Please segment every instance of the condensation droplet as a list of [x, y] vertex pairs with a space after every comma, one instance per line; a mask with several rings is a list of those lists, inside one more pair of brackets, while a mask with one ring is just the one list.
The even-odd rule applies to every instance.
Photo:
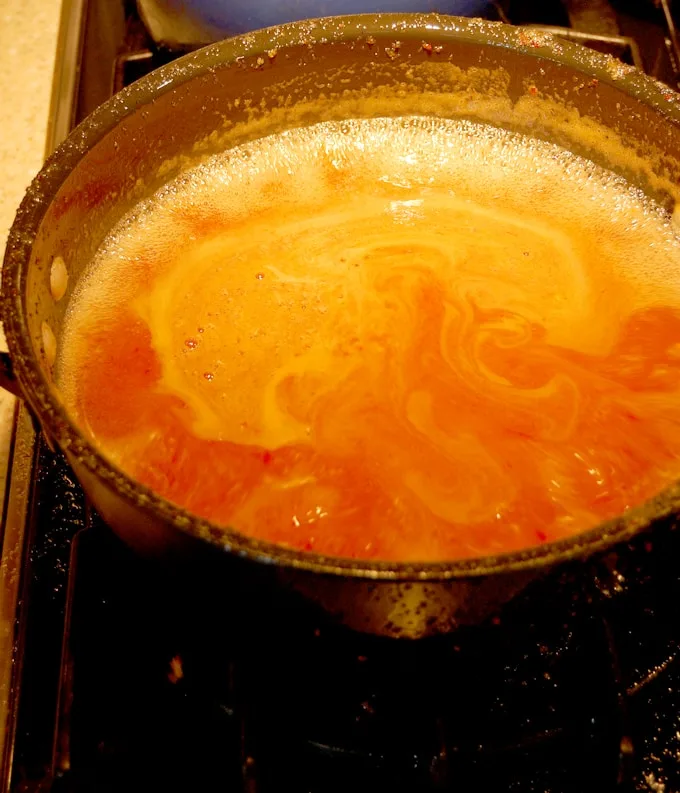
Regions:
[[53, 299], [58, 302], [64, 295], [66, 291], [68, 283], [68, 272], [64, 260], [61, 256], [57, 256], [53, 259], [50, 271], [50, 288]]
[[57, 355], [57, 343], [56, 338], [50, 326], [45, 322], [43, 322], [41, 327], [44, 352], [46, 361], [49, 367], [53, 366]]

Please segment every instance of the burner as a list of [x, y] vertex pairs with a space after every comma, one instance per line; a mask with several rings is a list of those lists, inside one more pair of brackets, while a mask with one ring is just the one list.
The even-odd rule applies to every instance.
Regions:
[[[16, 473], [36, 472], [30, 489], [15, 477], [8, 504], [8, 532], [24, 550], [21, 572], [7, 578], [19, 600], [15, 662], [3, 772], [4, 790], [94, 793], [159, 790], [289, 791], [502, 791], [566, 793], [680, 790], [680, 633], [674, 611], [680, 596], [680, 541], [673, 527], [635, 540], [598, 565], [575, 564], [534, 583], [495, 620], [442, 637], [413, 642], [365, 636], [337, 626], [294, 595], [275, 598], [246, 580], [227, 581], [217, 593], [204, 581], [181, 580], [134, 556], [91, 512], [65, 463], [35, 436], [25, 412], [21, 413], [15, 451]], [[178, 55], [152, 43], [130, 1], [72, 0], [67, 53], [80, 63], [79, 83], [74, 68], [65, 69], [55, 135], [81, 119], [112, 92], [124, 86]], [[669, 2], [498, 0], [496, 18], [543, 27], [639, 66], [675, 87], [678, 83], [678, 42]]]

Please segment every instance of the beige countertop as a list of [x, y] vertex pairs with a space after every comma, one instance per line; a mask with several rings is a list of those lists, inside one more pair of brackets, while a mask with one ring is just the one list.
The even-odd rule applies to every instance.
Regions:
[[[41, 166], [45, 153], [56, 50], [62, 0], [0, 0], [0, 105], [4, 111], [0, 134], [0, 253], [4, 253], [8, 231], [26, 188]], [[11, 516], [6, 520], [3, 514], [0, 518], [0, 535], [2, 539], [2, 571], [0, 593], [0, 719], [7, 719], [11, 682], [13, 631], [17, 601], [18, 561], [20, 557], [21, 541]], [[4, 501], [16, 399], [0, 389], [0, 501]], [[5, 747], [5, 729], [0, 732], [0, 755]], [[30, 470], [30, 450], [23, 449], [28, 455], [24, 461], [25, 470]], [[6, 349], [4, 336], [0, 330], [0, 349]], [[22, 450], [19, 444], [17, 453], [21, 456]]]
[[[61, 4], [61, 0], [0, 0], [0, 105], [3, 109], [3, 121], [0, 134], [0, 244], [3, 252], [11, 223], [26, 188], [41, 166], [44, 156]], [[14, 404], [14, 398], [0, 391], [0, 471], [5, 470], [8, 454]], [[4, 337], [0, 333], [0, 345], [5, 350]], [[0, 498], [4, 491], [4, 481], [0, 481]]]

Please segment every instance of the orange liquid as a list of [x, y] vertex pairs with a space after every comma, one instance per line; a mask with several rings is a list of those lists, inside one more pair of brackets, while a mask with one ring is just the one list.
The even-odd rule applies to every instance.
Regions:
[[410, 119], [327, 124], [262, 141], [224, 155], [181, 178], [125, 222], [105, 244], [81, 286], [70, 317], [59, 376], [67, 403], [104, 452], [127, 473], [198, 515], [258, 537], [325, 554], [392, 560], [444, 560], [519, 549], [577, 533], [644, 501], [680, 473], [680, 245], [669, 219], [615, 177], [550, 145], [465, 123]]

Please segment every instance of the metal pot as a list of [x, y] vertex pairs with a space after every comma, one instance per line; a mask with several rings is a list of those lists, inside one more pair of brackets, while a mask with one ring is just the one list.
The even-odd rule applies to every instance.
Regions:
[[[268, 133], [324, 119], [414, 113], [474, 119], [552, 140], [618, 172], [672, 209], [680, 176], [680, 111], [677, 94], [616, 61], [541, 32], [437, 15], [372, 15], [307, 21], [265, 30], [214, 45], [162, 68], [113, 97], [75, 130], [48, 161], [27, 192], [11, 231], [3, 269], [2, 312], [13, 367], [0, 370], [3, 385], [21, 392], [49, 440], [63, 450], [99, 513], [125, 541], [144, 554], [228, 578], [236, 570], [263, 586], [287, 587], [318, 603], [323, 610], [356, 629], [391, 636], [422, 637], [486, 618], [534, 579], [556, 565], [602, 553], [642, 531], [664, 524], [674, 529], [680, 501], [680, 486], [674, 485], [648, 503], [575, 538], [501, 556], [444, 563], [407, 564], [357, 561], [294, 551], [217, 527], [168, 503], [121, 472], [93, 447], [68, 415], [53, 380], [52, 366], [73, 287], [108, 230], [137, 202], [188, 165], [213, 152]], [[50, 275], [56, 258], [64, 261], [70, 282], [63, 297], [50, 289]]]
[[442, 13], [468, 16], [493, 14], [494, 0], [136, 0], [139, 13], [154, 40], [167, 47], [183, 48], [208, 44], [230, 36], [273, 25], [314, 17], [345, 14], [388, 12], [426, 12], [436, 10]]

